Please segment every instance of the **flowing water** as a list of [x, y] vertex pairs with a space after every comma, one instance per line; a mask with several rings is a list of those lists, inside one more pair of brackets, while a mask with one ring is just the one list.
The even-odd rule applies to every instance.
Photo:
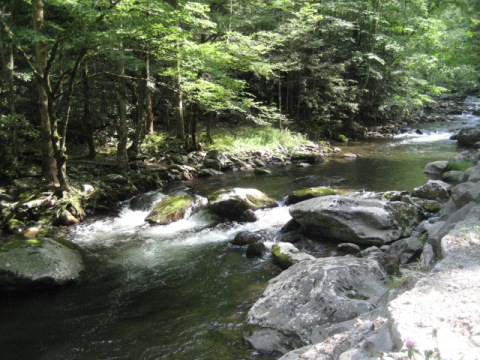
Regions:
[[[135, 206], [125, 203], [118, 216], [92, 220], [73, 229], [69, 238], [83, 248], [86, 255], [87, 271], [81, 283], [56, 292], [28, 297], [0, 297], [0, 359], [236, 359], [268, 359], [245, 347], [242, 341], [246, 313], [262, 292], [268, 280], [280, 272], [269, 256], [259, 259], [247, 259], [243, 248], [233, 246], [228, 242], [241, 230], [260, 231], [271, 237], [291, 218], [282, 200], [289, 191], [312, 186], [329, 186], [342, 192], [365, 192], [395, 190], [410, 190], [426, 181], [422, 168], [429, 162], [446, 159], [457, 154], [460, 149], [449, 139], [454, 129], [475, 124], [480, 119], [467, 113], [442, 123], [424, 126], [420, 134], [411, 131], [394, 139], [349, 144], [343, 150], [361, 155], [353, 161], [332, 156], [326, 163], [305, 169], [296, 167], [276, 169], [268, 176], [256, 176], [246, 173], [231, 173], [220, 177], [194, 181], [177, 185], [201, 196], [223, 187], [254, 187], [277, 199], [281, 207], [257, 212], [259, 221], [246, 224], [218, 223], [218, 219], [203, 209], [187, 219], [165, 226], [151, 226], [143, 222], [149, 208], [166, 194], [159, 192], [146, 194]], [[331, 249], [328, 244], [314, 244], [316, 256], [326, 256]], [[472, 98], [469, 106], [478, 106], [478, 100]]]

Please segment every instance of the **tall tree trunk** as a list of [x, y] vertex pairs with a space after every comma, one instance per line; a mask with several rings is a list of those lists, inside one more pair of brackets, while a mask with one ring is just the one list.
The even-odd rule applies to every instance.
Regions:
[[146, 125], [145, 118], [145, 98], [147, 85], [146, 72], [144, 69], [142, 72], [141, 79], [138, 86], [137, 105], [137, 116], [135, 130], [132, 143], [128, 150], [132, 153], [138, 153], [140, 146], [143, 141], [145, 134]]
[[[48, 82], [48, 74], [46, 74], [48, 59], [48, 46], [46, 42], [41, 40], [36, 40], [34, 47], [34, 64], [36, 72], [36, 82], [38, 94], [38, 100], [41, 124], [42, 146], [42, 173], [46, 181], [55, 185], [58, 183], [57, 172], [57, 166], [53, 151], [50, 113], [49, 108], [50, 108], [48, 92], [49, 85]], [[40, 34], [44, 31], [44, 0], [32, 0], [33, 18], [33, 29]]]
[[91, 108], [90, 93], [90, 83], [88, 75], [88, 66], [86, 63], [82, 72], [83, 91], [84, 99], [84, 128], [88, 146], [88, 158], [92, 160], [96, 159], [96, 150], [94, 138], [94, 124], [92, 116]]
[[[127, 174], [128, 170], [127, 140], [128, 131], [127, 124], [127, 98], [126, 91], [125, 68], [124, 60], [120, 59], [118, 63], [118, 77], [117, 92], [119, 111], [118, 139], [117, 152], [117, 166], [119, 171], [123, 174]], [[123, 50], [123, 43], [121, 46]]]
[[207, 121], [206, 132], [207, 141], [209, 144], [213, 144], [214, 142], [212, 136], [212, 130], [214, 115], [215, 114], [212, 110], [209, 114]]
[[184, 118], [183, 99], [182, 81], [181, 72], [180, 60], [178, 57], [177, 62], [177, 72], [176, 87], [177, 87], [176, 91], [177, 113], [177, 137], [182, 140], [186, 139], [185, 138], [185, 122]]
[[191, 118], [190, 123], [191, 144], [193, 150], [198, 150], [200, 147], [197, 139], [198, 127], [198, 119], [199, 107], [197, 103], [194, 103], [193, 106]]
[[146, 119], [146, 134], [153, 134], [154, 130], [154, 120], [152, 100], [152, 94], [150, 68], [150, 60], [149, 49], [147, 49], [145, 61], [146, 77], [145, 97]]

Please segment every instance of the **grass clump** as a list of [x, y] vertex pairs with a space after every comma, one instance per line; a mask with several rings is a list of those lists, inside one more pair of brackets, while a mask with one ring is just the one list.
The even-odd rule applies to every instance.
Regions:
[[472, 161], [468, 160], [463, 160], [465, 161], [449, 161], [445, 170], [445, 172], [450, 171], [464, 171], [469, 168], [473, 166], [473, 165]]

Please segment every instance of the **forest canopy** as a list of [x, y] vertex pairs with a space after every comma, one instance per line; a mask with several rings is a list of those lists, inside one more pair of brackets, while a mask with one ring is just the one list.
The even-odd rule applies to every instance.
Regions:
[[84, 148], [89, 159], [94, 159], [98, 148], [112, 141], [116, 147], [116, 162], [120, 172], [127, 173], [129, 158], [141, 152], [141, 146], [149, 134], [166, 131], [180, 139], [186, 148], [198, 149], [200, 140], [210, 142], [216, 124], [226, 122], [235, 126], [248, 122], [308, 133], [311, 138], [331, 137], [339, 133], [356, 136], [356, 128], [398, 121], [418, 115], [442, 93], [464, 95], [479, 91], [480, 25], [480, 2], [476, 0], [333, 0], [311, 1], [272, 0], [264, 1], [238, 0], [166, 1], [158, 0], [4, 0], [0, 4], [0, 163], [4, 171], [3, 177], [13, 177], [23, 163], [37, 156], [42, 160], [42, 174], [48, 182], [58, 183], [66, 191], [69, 187], [66, 169], [69, 148]]

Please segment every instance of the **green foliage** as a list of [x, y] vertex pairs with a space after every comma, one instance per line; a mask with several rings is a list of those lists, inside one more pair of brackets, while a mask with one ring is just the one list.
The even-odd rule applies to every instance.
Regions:
[[445, 170], [445, 172], [450, 171], [464, 171], [473, 166], [473, 165], [472, 161], [468, 160], [464, 160], [466, 161], [449, 161]]
[[306, 138], [300, 134], [293, 133], [288, 130], [275, 129], [268, 126], [259, 126], [255, 127], [247, 127], [238, 129], [231, 131], [219, 131], [215, 137], [215, 143], [209, 147], [213, 149], [233, 151], [238, 151], [259, 149], [270, 150], [278, 149], [280, 147], [285, 147], [289, 149], [293, 149], [297, 146], [307, 143]]
[[21, 114], [0, 115], [0, 164], [3, 169], [2, 174], [0, 177], [9, 178], [17, 177], [20, 170], [23, 166], [25, 161], [27, 160], [23, 153], [26, 150], [32, 150], [32, 143], [38, 140], [39, 136], [37, 129], [33, 127], [31, 123]]
[[[22, 148], [38, 138], [39, 113], [36, 101], [31, 95], [35, 90], [33, 70], [33, 45], [40, 41], [45, 43], [49, 61], [48, 81], [55, 98], [55, 112], [61, 128], [69, 118], [68, 141], [77, 146], [86, 143], [87, 134], [93, 134], [99, 146], [116, 140], [119, 113], [116, 84], [120, 78], [126, 82], [128, 126], [131, 138], [138, 130], [136, 123], [143, 105], [143, 81], [150, 91], [158, 128], [171, 130], [181, 99], [186, 122], [185, 129], [194, 134], [198, 123], [234, 113], [259, 125], [273, 125], [307, 133], [310, 138], [356, 136], [359, 125], [377, 125], [414, 116], [443, 92], [471, 93], [479, 89], [480, 24], [477, 16], [480, 2], [474, 0], [448, 1], [433, 0], [391, 1], [328, 0], [322, 2], [307, 0], [236, 1], [138, 0], [54, 0], [45, 2], [45, 29], [42, 33], [32, 30], [31, 2], [16, 1], [2, 7], [0, 20], [11, 31], [1, 33], [1, 64], [7, 64], [11, 52], [14, 59], [13, 75], [4, 67], [0, 72], [2, 94], [0, 126], [0, 160], [7, 176], [14, 176], [22, 162]], [[248, 137], [237, 133], [216, 135], [218, 146], [230, 149], [285, 145], [289, 147], [305, 139], [296, 139], [287, 131], [258, 126], [251, 129]], [[86, 70], [84, 79], [70, 77], [80, 58], [80, 72]], [[147, 138], [147, 148], [155, 152], [161, 139]], [[116, 65], [125, 64], [125, 75], [119, 78]], [[86, 120], [86, 103], [90, 106], [91, 125]], [[67, 96], [71, 83], [72, 97]]]

